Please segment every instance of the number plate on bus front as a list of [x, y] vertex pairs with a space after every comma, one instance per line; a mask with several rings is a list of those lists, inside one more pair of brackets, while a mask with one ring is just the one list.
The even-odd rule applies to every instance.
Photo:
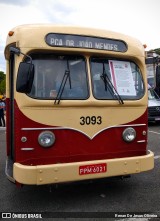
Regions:
[[107, 164], [105, 163], [101, 163], [103, 164], [96, 164], [88, 165], [84, 165], [79, 167], [79, 175], [95, 174], [98, 173], [105, 173], [107, 170]]

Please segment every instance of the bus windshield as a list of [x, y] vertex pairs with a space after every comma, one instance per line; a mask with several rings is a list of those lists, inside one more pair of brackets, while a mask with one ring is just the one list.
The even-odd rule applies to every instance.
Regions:
[[[144, 94], [144, 86], [140, 70], [136, 64], [132, 62], [128, 61], [122, 61], [110, 59], [100, 58], [96, 58], [94, 57], [90, 59], [93, 89], [93, 93], [95, 98], [98, 99], [117, 99], [115, 89], [123, 100], [127, 99], [129, 100], [133, 100], [140, 99]], [[108, 81], [104, 82], [104, 73], [108, 79]]]
[[60, 99], [86, 99], [88, 96], [88, 88], [86, 68], [85, 63], [86, 63], [84, 58], [80, 56], [61, 56], [46, 54], [40, 55], [32, 55], [33, 63], [34, 64], [35, 74], [32, 89], [28, 95], [34, 98], [41, 99], [55, 99], [60, 89], [65, 73], [68, 72], [70, 76], [66, 80], [64, 87], [63, 93], [61, 94]]

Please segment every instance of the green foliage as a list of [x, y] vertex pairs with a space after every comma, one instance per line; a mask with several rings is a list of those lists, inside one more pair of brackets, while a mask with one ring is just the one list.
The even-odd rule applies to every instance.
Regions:
[[4, 72], [0, 71], [0, 94], [5, 94], [6, 92], [6, 74], [5, 76]]
[[160, 54], [160, 48], [158, 48], [153, 50], [156, 52], [159, 56]]

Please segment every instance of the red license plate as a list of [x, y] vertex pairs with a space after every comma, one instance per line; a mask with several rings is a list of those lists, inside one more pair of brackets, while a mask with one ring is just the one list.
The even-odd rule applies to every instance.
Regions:
[[96, 164], [88, 165], [84, 165], [79, 167], [79, 175], [95, 174], [98, 173], [105, 173], [107, 170], [107, 164], [105, 163], [101, 163], [103, 164]]

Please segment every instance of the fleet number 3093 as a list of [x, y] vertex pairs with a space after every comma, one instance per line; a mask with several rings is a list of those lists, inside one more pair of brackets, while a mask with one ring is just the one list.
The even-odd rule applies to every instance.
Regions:
[[88, 125], [92, 124], [93, 125], [98, 124], [98, 125], [102, 124], [102, 117], [100, 116], [81, 116], [80, 119], [80, 124], [83, 125]]

